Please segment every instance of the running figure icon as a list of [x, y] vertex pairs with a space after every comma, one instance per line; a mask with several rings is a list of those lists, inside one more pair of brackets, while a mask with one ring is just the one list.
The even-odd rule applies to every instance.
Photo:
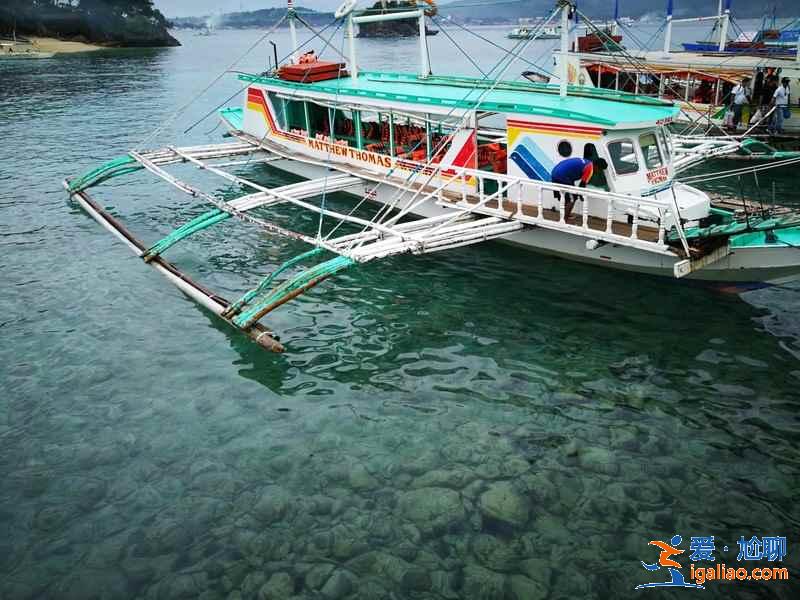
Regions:
[[671, 577], [670, 581], [642, 584], [638, 585], [635, 589], [657, 587], [680, 587], [704, 589], [704, 586], [685, 582], [683, 575], [677, 570], [683, 567], [670, 557], [683, 553], [685, 551], [675, 547], [681, 543], [682, 537], [676, 534], [671, 539], [669, 544], [659, 540], [651, 540], [648, 545], [652, 545], [661, 549], [659, 556], [658, 562], [650, 564], [641, 561], [644, 568], [649, 571], [654, 571], [659, 570], [663, 567], [669, 571]]

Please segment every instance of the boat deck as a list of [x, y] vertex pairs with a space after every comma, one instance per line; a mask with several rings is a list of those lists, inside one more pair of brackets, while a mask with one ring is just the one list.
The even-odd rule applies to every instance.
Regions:
[[[517, 203], [504, 198], [501, 208], [497, 199], [486, 202], [474, 212], [480, 214], [513, 218], [517, 213]], [[354, 165], [331, 164], [327, 166], [365, 180], [397, 186], [398, 182], [379, 175], [365, 168]], [[436, 193], [441, 206], [462, 207], [465, 196], [468, 204], [476, 207], [479, 203], [478, 197], [473, 195], [463, 196], [460, 192], [443, 190]], [[638, 239], [648, 242], [658, 243], [659, 232], [657, 228], [639, 224], [636, 233]], [[612, 232], [618, 236], [633, 238], [633, 225], [627, 222], [613, 221]], [[267, 150], [280, 155], [286, 151], [281, 146], [268, 140], [255, 140], [246, 134], [240, 134], [245, 140], [258, 142]], [[607, 221], [604, 219], [588, 215], [587, 224], [589, 229], [598, 233], [606, 232]], [[539, 216], [538, 207], [530, 204], [522, 204], [523, 215], [536, 220]], [[578, 227], [583, 226], [581, 210], [577, 207], [566, 223]], [[543, 209], [543, 219], [557, 224], [560, 218], [557, 210]], [[422, 194], [436, 192], [436, 188], [430, 185], [414, 186], [409, 190], [413, 193], [418, 191]], [[306, 157], [307, 162], [314, 162], [314, 158]], [[676, 253], [682, 254], [681, 249], [675, 248]]]

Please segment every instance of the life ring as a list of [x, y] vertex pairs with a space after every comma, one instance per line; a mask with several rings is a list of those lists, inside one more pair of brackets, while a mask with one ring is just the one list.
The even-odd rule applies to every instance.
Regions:
[[357, 4], [357, 0], [345, 0], [334, 13], [336, 19], [343, 18], [347, 16], [353, 11]]
[[[438, 8], [436, 4], [435, 0], [422, 0], [430, 6], [424, 12], [425, 16], [432, 17], [438, 15]], [[413, 0], [413, 4], [416, 5], [416, 0]]]

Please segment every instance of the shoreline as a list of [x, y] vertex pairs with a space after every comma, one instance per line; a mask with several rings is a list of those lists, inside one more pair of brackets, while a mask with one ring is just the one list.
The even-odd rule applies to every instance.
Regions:
[[33, 42], [36, 49], [45, 52], [53, 52], [61, 54], [84, 52], [90, 52], [105, 49], [105, 47], [89, 43], [63, 40], [57, 38], [33, 36], [25, 36]]

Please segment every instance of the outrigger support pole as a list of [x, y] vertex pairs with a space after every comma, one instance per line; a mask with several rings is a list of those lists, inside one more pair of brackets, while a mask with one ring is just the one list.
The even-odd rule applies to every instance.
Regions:
[[[185, 294], [216, 315], [222, 318], [233, 327], [243, 332], [262, 347], [274, 352], [283, 352], [286, 348], [272, 335], [274, 334], [258, 322], [250, 323], [246, 329], [240, 327], [224, 315], [231, 305], [227, 300], [201, 286], [159, 255], [147, 263], [158, 271]], [[71, 195], [91, 217], [125, 244], [132, 251], [141, 257], [147, 250], [146, 246], [138, 239], [118, 220], [91, 198], [85, 190], [72, 191], [68, 181], [64, 181], [64, 186]]]

